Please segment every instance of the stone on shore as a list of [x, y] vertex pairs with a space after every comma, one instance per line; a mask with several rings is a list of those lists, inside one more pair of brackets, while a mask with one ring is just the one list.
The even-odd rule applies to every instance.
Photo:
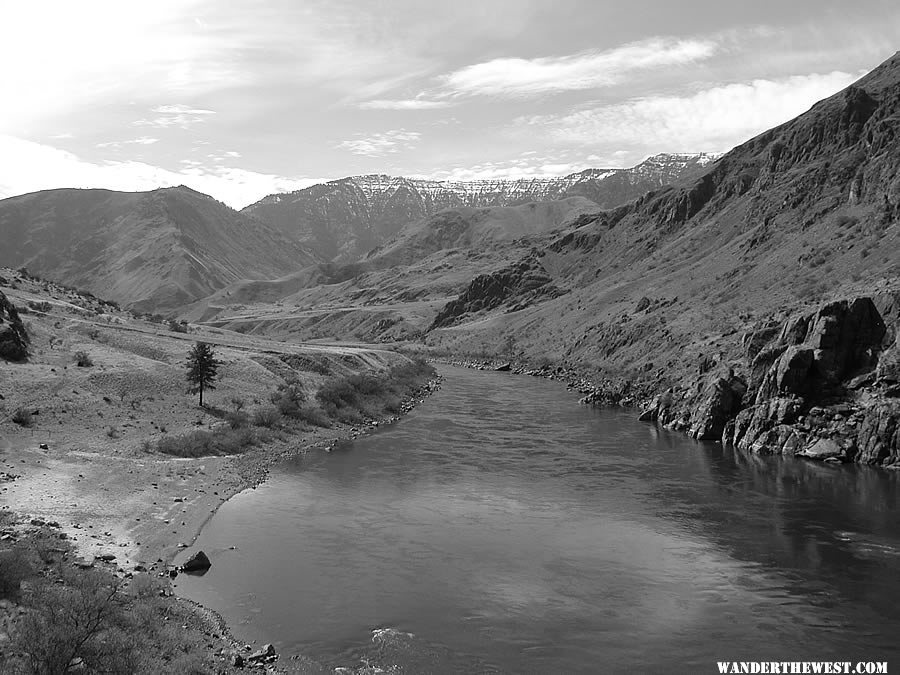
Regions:
[[211, 563], [207, 555], [202, 551], [198, 551], [186, 561], [182, 567], [183, 572], [189, 572], [206, 571], [211, 567]]

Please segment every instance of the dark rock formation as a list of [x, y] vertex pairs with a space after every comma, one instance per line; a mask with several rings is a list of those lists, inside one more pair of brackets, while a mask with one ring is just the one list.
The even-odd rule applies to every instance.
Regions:
[[0, 358], [12, 361], [22, 361], [28, 357], [28, 348], [29, 338], [16, 308], [0, 290]]
[[710, 382], [702, 393], [700, 403], [696, 410], [693, 423], [690, 430], [690, 435], [699, 440], [716, 440], [720, 439], [727, 423], [740, 410], [743, 397], [747, 390], [747, 384], [742, 378], [731, 375], [727, 377], [716, 377]]
[[495, 272], [477, 276], [457, 299], [446, 304], [435, 318], [429, 330], [453, 325], [464, 315], [486, 310], [490, 310], [505, 305], [509, 307], [509, 311], [516, 311], [540, 301], [560, 296], [565, 292], [554, 284], [551, 276], [546, 272], [538, 259], [533, 256]]
[[198, 551], [186, 561], [182, 567], [183, 572], [204, 572], [211, 567], [211, 563], [207, 555], [202, 551]]
[[730, 371], [728, 376], [713, 373], [696, 394], [679, 396], [672, 389], [657, 397], [641, 414], [640, 419], [687, 432], [699, 440], [720, 440], [741, 450], [755, 453], [798, 456], [816, 460], [900, 466], [900, 401], [891, 395], [896, 383], [898, 316], [892, 299], [861, 297], [824, 304], [816, 311], [789, 318], [779, 324], [768, 322], [743, 337], [744, 364], [750, 377], [746, 380]]

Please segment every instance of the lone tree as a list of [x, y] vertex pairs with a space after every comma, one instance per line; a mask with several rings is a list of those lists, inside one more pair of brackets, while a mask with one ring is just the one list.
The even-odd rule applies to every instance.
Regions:
[[211, 346], [203, 342], [197, 342], [190, 351], [187, 361], [187, 379], [191, 385], [189, 393], [199, 393], [200, 406], [203, 407], [203, 395], [204, 389], [215, 389], [214, 383], [217, 377], [217, 370], [221, 362], [216, 359]]

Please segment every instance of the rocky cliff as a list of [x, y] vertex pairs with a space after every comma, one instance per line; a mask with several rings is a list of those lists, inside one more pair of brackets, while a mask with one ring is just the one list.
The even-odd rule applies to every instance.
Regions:
[[798, 456], [835, 462], [856, 462], [900, 467], [900, 379], [897, 338], [900, 326], [900, 293], [888, 293], [873, 297], [860, 297], [827, 303], [812, 312], [802, 313], [780, 322], [760, 326], [742, 335], [743, 355], [724, 371], [697, 377], [697, 393], [672, 389], [656, 397], [641, 417], [646, 421], [657, 421], [668, 428], [684, 431], [701, 440], [721, 440], [747, 452]]

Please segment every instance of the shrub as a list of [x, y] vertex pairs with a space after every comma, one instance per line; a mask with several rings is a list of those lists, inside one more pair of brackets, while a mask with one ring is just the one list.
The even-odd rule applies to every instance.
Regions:
[[239, 411], [230, 411], [225, 414], [225, 418], [232, 429], [236, 429], [249, 426], [250, 420], [249, 416], [246, 412]]
[[270, 428], [275, 426], [280, 422], [282, 415], [278, 409], [273, 407], [264, 407], [256, 410], [253, 415], [252, 422], [254, 426]]
[[31, 411], [23, 407], [19, 407], [14, 413], [12, 417], [12, 421], [17, 424], [24, 427], [30, 427], [33, 423], [33, 416]]
[[18, 601], [21, 590], [21, 582], [34, 576], [35, 570], [32, 559], [25, 550], [19, 547], [8, 549], [0, 551], [0, 599], [7, 599]]
[[106, 435], [110, 438], [115, 439], [119, 437], [119, 429], [115, 426], [111, 425], [106, 428]]
[[74, 354], [77, 367], [90, 367], [94, 365], [92, 360], [89, 355], [86, 351], [79, 351]]
[[137, 672], [139, 665], [137, 636], [129, 631], [122, 601], [118, 594], [118, 584], [115, 579], [96, 570], [79, 571], [61, 568], [63, 584], [38, 583], [29, 599], [30, 610], [20, 619], [16, 633], [16, 649], [25, 655], [31, 673], [68, 673], [74, 660], [79, 659], [86, 672], [103, 672], [112, 673]]
[[358, 374], [328, 381], [322, 385], [316, 394], [316, 398], [324, 412], [329, 416], [344, 422], [354, 423], [367, 416], [375, 416], [383, 412], [399, 412], [402, 397], [408, 395], [412, 389], [425, 383], [436, 371], [421, 359], [409, 363], [393, 367], [386, 372], [378, 375]]
[[169, 330], [179, 333], [188, 333], [188, 325], [184, 322], [178, 322], [173, 319], [168, 321], [168, 326]]
[[317, 406], [308, 404], [301, 407], [299, 410], [298, 418], [303, 421], [311, 425], [319, 427], [328, 428], [331, 426], [331, 421], [322, 409]]
[[235, 429], [228, 427], [220, 427], [212, 431], [198, 430], [179, 436], [168, 436], [158, 441], [157, 448], [160, 453], [181, 457], [196, 457], [216, 455], [232, 455], [241, 453], [266, 439], [260, 437], [252, 428], [246, 427]]

